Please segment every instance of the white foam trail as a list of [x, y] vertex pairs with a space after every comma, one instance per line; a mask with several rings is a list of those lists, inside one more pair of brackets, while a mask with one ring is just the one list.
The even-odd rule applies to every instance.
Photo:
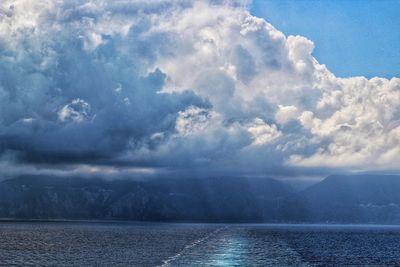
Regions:
[[217, 229], [205, 236], [196, 240], [188, 245], [185, 246], [181, 251], [174, 255], [164, 260], [163, 260], [162, 264], [157, 266], [158, 267], [166, 267], [171, 265], [169, 264], [175, 261], [175, 260], [179, 258], [187, 251], [191, 249], [201, 243], [209, 239], [214, 236], [221, 231], [227, 228], [228, 227], [222, 227]]

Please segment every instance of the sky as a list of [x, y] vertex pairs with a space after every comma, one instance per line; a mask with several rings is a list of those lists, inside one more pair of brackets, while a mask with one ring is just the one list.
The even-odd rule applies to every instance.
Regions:
[[[390, 30], [373, 24], [375, 12], [356, 3], [343, 2], [343, 8], [330, 2], [332, 13], [327, 14], [316, 1], [315, 8], [306, 7], [312, 2], [292, 5], [284, 3], [212, 0], [207, 1], [65, 0], [5, 0], [0, 3], [0, 171], [2, 175], [37, 174], [60, 175], [98, 175], [106, 177], [125, 177], [170, 176], [197, 177], [214, 176], [299, 177], [322, 176], [338, 172], [381, 171], [397, 172], [400, 165], [400, 80], [393, 66], [399, 58], [392, 38], [397, 38]], [[371, 41], [368, 47], [356, 47], [359, 35], [365, 40], [377, 39], [373, 34], [351, 35], [366, 18], [351, 15], [366, 12], [373, 18], [364, 28], [380, 29], [382, 58], [378, 59]], [[318, 14], [320, 18], [332, 18], [319, 25], [336, 37], [317, 34], [311, 14]], [[279, 18], [280, 14], [296, 14], [288, 17], [286, 22]]]
[[371, 78], [377, 76], [388, 78], [399, 77], [400, 71], [400, 21], [400, 1], [396, 0], [334, 0], [321, 1], [315, 0], [254, 0], [251, 5], [251, 13], [268, 21], [284, 33], [288, 35], [302, 35], [312, 40], [317, 44], [313, 54], [321, 63], [326, 64], [329, 69], [339, 77], [364, 76]]

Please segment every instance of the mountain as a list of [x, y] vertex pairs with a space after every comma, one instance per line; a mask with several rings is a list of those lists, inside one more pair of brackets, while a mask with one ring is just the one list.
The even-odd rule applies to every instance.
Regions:
[[283, 219], [294, 221], [323, 222], [358, 223], [400, 223], [400, 176], [392, 175], [333, 175], [297, 194], [286, 199], [284, 204], [281, 208], [281, 214], [287, 215]]
[[0, 182], [0, 218], [31, 219], [114, 219], [156, 221], [238, 222], [245, 222], [344, 223], [400, 223], [400, 176], [392, 175], [332, 175], [302, 191], [295, 191], [282, 182], [268, 178], [205, 178], [201, 179], [165, 178], [142, 180], [113, 180], [28, 176], [24, 176]]
[[227, 221], [235, 222], [246, 221], [268, 221], [276, 217], [277, 208], [276, 203], [292, 194], [292, 189], [286, 185], [276, 180], [267, 178], [215, 178], [193, 179], [150, 179], [145, 181], [119, 180], [108, 181], [99, 179], [24, 176], [0, 182], [0, 217], [5, 218], [34, 219], [118, 219], [164, 221], [208, 221], [212, 222]]

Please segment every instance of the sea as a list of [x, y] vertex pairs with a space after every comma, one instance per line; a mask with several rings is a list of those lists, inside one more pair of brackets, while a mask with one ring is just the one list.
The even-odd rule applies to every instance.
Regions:
[[279, 224], [205, 224], [159, 223], [107, 222], [0, 222], [0, 266], [168, 266], [400, 266], [400, 226], [366, 225], [301, 225]]

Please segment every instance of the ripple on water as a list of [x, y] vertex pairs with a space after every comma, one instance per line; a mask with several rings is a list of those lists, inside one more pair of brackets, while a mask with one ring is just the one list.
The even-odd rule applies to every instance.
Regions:
[[97, 223], [0, 223], [0, 266], [158, 266], [345, 266], [400, 266], [400, 227], [337, 227], [303, 226], [239, 225], [162, 224]]

